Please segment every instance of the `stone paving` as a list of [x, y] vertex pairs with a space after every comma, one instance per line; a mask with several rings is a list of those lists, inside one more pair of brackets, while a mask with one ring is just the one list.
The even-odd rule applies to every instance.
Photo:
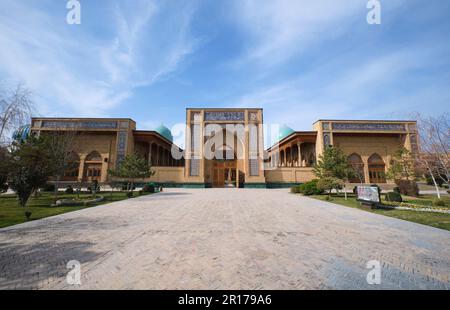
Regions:
[[[65, 214], [0, 230], [0, 289], [315, 289], [450, 289], [450, 232], [291, 194], [287, 190], [227, 189], [190, 190], [186, 189], [168, 189], [163, 193], [137, 198]], [[81, 286], [68, 285], [66, 279], [66, 263], [77, 259], [81, 264]], [[369, 285], [366, 280], [367, 272], [366, 265], [369, 260], [378, 260], [382, 265], [380, 285]]]

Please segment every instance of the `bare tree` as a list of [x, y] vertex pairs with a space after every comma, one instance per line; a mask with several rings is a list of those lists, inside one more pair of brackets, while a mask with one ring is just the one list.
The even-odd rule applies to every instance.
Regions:
[[56, 200], [59, 190], [60, 183], [62, 178], [68, 170], [77, 168], [75, 166], [76, 161], [73, 159], [74, 154], [73, 152], [76, 146], [80, 134], [76, 128], [56, 128], [50, 132], [46, 132], [44, 135], [49, 148], [49, 152], [52, 160], [53, 170], [53, 176], [55, 187], [54, 194]]
[[419, 166], [429, 174], [434, 184], [438, 198], [440, 198], [439, 186], [437, 180], [441, 179], [444, 183], [449, 184], [450, 174], [450, 161], [449, 157], [450, 151], [450, 114], [446, 113], [438, 117], [425, 117], [419, 114], [417, 115], [421, 149], [417, 158]]
[[10, 133], [13, 130], [28, 122], [33, 111], [34, 107], [31, 98], [31, 92], [29, 89], [25, 88], [23, 84], [19, 83], [15, 89], [10, 92], [3, 90], [0, 93], [0, 143], [5, 143], [7, 140], [6, 135]]

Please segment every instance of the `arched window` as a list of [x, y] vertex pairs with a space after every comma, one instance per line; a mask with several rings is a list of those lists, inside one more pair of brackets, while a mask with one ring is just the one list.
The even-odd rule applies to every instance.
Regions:
[[102, 157], [99, 152], [95, 151], [93, 151], [86, 157], [85, 162], [85, 176], [87, 179], [87, 181], [100, 181], [102, 172]]
[[369, 174], [370, 179], [370, 183], [386, 183], [385, 166], [385, 164], [382, 158], [378, 154], [374, 154], [369, 158], [368, 162]]
[[75, 152], [71, 151], [71, 152], [67, 153], [66, 162], [66, 169], [64, 173], [63, 180], [64, 181], [76, 181], [78, 178], [79, 171], [80, 159], [79, 155]]
[[365, 181], [364, 164], [360, 155], [356, 153], [352, 153], [347, 159], [349, 164], [353, 169], [354, 170], [354, 174], [349, 180], [350, 183], [365, 183]]
[[96, 151], [92, 151], [86, 158], [86, 162], [102, 162], [102, 158], [100, 154]]

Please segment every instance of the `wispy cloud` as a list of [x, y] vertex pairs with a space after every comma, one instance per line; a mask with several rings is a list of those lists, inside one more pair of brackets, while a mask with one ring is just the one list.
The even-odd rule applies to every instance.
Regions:
[[[293, 56], [304, 50], [311, 48], [311, 45], [316, 44], [322, 40], [344, 33], [342, 29], [359, 19], [363, 23], [365, 19], [365, 2], [360, 0], [337, 1], [333, 0], [281, 0], [277, 1], [265, 0], [237, 0], [235, 4], [234, 17], [245, 32], [248, 42], [242, 61], [252, 60], [261, 65], [268, 66], [276, 65], [287, 61]], [[354, 13], [361, 12], [359, 17]]]
[[[48, 115], [106, 116], [116, 107], [132, 96], [136, 88], [145, 85], [150, 85], [176, 70], [185, 57], [195, 49], [195, 38], [191, 37], [189, 29], [192, 16], [195, 12], [195, 5], [189, 4], [175, 14], [169, 14], [177, 3], [137, 0], [130, 5], [129, 1], [101, 2], [105, 6], [113, 5], [113, 16], [104, 16], [108, 31], [99, 35], [95, 35], [89, 20], [84, 17], [80, 26], [70, 26], [65, 24], [65, 16], [64, 3], [59, 1], [61, 7], [55, 15], [55, 10], [46, 11], [44, 6], [32, 2], [5, 0], [0, 5], [0, 67], [0, 77], [24, 81], [35, 92], [41, 113]], [[85, 2], [82, 7], [82, 16], [88, 16], [89, 4]]]
[[[294, 78], [287, 79], [277, 83], [265, 83], [252, 91], [242, 96], [236, 100], [239, 106], [251, 106], [256, 105], [264, 108], [266, 112], [266, 122], [282, 124], [286, 123], [298, 130], [310, 130], [313, 122], [319, 118], [364, 118], [368, 119], [379, 118], [401, 118], [408, 117], [411, 112], [422, 109], [424, 103], [429, 102], [436, 106], [440, 106], [439, 110], [445, 111], [450, 96], [450, 92], [446, 85], [449, 81], [449, 76], [437, 83], [432, 74], [424, 72], [431, 64], [426, 60], [435, 59], [440, 56], [440, 51], [430, 46], [417, 47], [413, 49], [401, 49], [373, 57], [367, 57], [362, 61], [350, 61], [355, 55], [351, 53], [340, 59], [315, 68]], [[422, 71], [422, 79], [411, 78], [416, 71]], [[332, 76], [326, 72], [333, 72]]]

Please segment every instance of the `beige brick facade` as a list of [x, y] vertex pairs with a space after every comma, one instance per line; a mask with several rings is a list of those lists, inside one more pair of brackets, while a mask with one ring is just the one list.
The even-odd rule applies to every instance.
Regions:
[[[418, 153], [419, 145], [416, 122], [412, 121], [320, 120], [313, 124], [313, 131], [290, 131], [275, 145], [265, 151], [264, 143], [263, 110], [254, 108], [238, 109], [186, 109], [186, 130], [184, 158], [176, 159], [171, 155], [172, 148], [180, 152], [184, 150], [173, 144], [169, 129], [165, 132], [136, 130], [136, 124], [132, 119], [80, 118], [32, 118], [32, 131], [39, 134], [48, 134], [54, 132], [76, 132], [72, 150], [79, 169], [68, 174], [63, 181], [68, 182], [91, 182], [95, 180], [102, 182], [108, 181], [108, 169], [113, 168], [128, 154], [135, 152], [150, 162], [155, 172], [154, 176], [141, 182], [156, 182], [167, 186], [242, 187], [284, 186], [306, 182], [314, 178], [313, 167], [318, 157], [328, 144], [342, 149], [352, 162], [357, 162], [361, 169], [358, 183], [390, 183], [384, 175], [395, 152], [403, 146], [413, 153]], [[231, 144], [215, 145], [210, 149], [214, 152], [233, 153], [233, 159], [208, 158], [205, 154], [211, 146], [207, 143], [218, 134], [214, 131], [221, 131]]]

